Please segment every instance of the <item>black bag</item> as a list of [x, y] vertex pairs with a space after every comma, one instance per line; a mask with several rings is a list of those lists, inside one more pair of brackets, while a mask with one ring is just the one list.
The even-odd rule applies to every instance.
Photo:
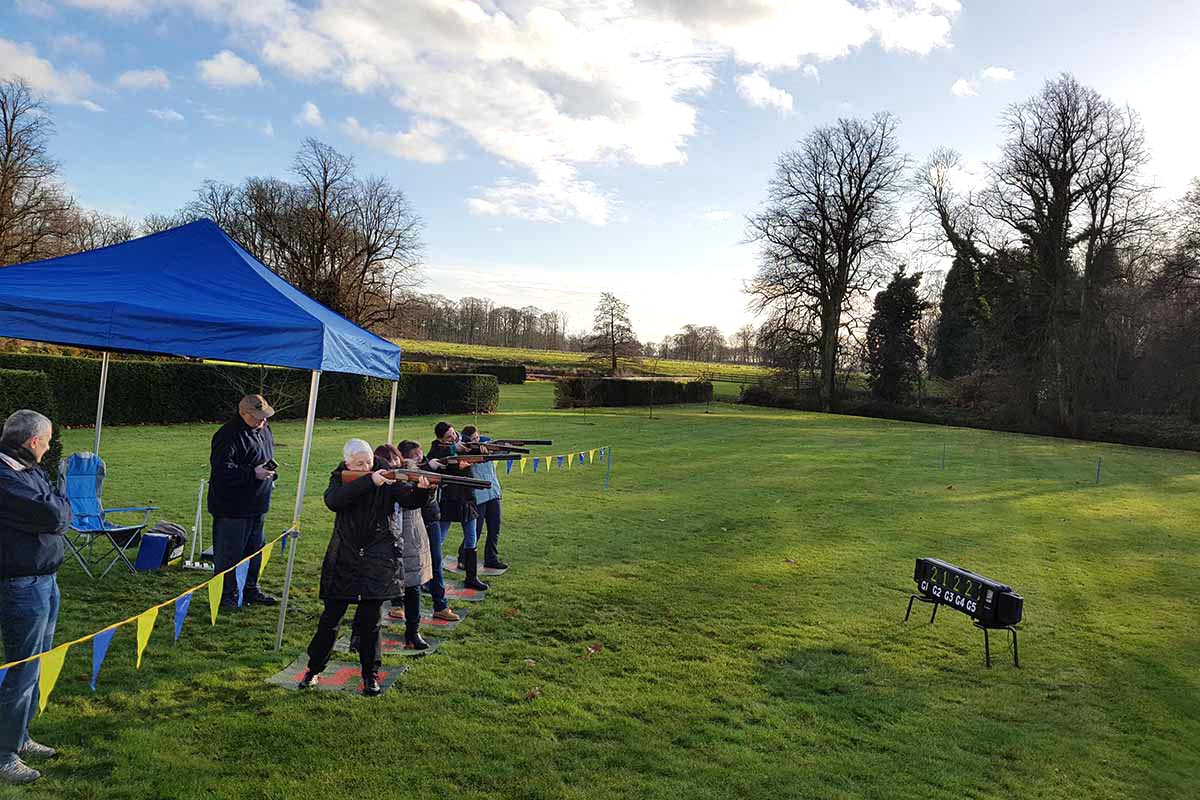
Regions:
[[160, 521], [143, 532], [169, 536], [170, 540], [164, 554], [163, 565], [182, 557], [187, 538], [187, 533], [183, 527], [167, 521]]

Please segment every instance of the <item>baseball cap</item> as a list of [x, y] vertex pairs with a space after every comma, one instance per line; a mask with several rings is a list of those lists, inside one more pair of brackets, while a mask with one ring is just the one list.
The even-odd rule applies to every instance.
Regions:
[[259, 420], [264, 420], [270, 418], [275, 414], [275, 410], [270, 406], [262, 395], [256, 394], [244, 396], [239, 403], [239, 412], [248, 414]]

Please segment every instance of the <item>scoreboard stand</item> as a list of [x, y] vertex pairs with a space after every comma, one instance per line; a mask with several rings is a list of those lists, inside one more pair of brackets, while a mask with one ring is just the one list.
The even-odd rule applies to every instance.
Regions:
[[904, 621], [909, 621], [914, 601], [933, 605], [929, 625], [935, 621], [939, 606], [945, 605], [970, 617], [974, 625], [983, 631], [985, 647], [985, 664], [990, 670], [990, 631], [1001, 630], [1010, 632], [1014, 667], [1020, 668], [1016, 625], [1023, 618], [1023, 598], [1012, 590], [1010, 586], [938, 559], [917, 558], [913, 578], [918, 586], [918, 593], [910, 595]]
[[1013, 625], [993, 626], [984, 625], [983, 623], [977, 621], [973, 624], [983, 631], [985, 644], [985, 661], [987, 668], [991, 668], [990, 655], [989, 630], [1008, 630], [1011, 634], [1011, 641], [1014, 667], [1019, 668], [1019, 656], [1017, 634], [1017, 630]]

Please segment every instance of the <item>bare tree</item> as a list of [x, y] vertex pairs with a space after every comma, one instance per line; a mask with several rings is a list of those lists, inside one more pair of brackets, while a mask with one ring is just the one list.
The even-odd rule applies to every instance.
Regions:
[[130, 240], [137, 235], [138, 230], [134, 223], [127, 218], [114, 216], [93, 210], [82, 211], [74, 210], [67, 215], [67, 223], [63, 232], [63, 252], [77, 252], [111, 246]]
[[814, 130], [796, 150], [783, 153], [768, 187], [767, 209], [748, 219], [749, 239], [760, 244], [760, 269], [748, 288], [757, 311], [770, 311], [780, 305], [801, 305], [820, 322], [821, 377], [820, 400], [825, 411], [837, 407], [836, 375], [844, 314], [858, 298], [877, 286], [890, 267], [890, 248], [908, 235], [912, 228], [900, 220], [899, 207], [909, 160], [899, 149], [896, 118], [881, 112], [868, 120], [842, 119], [835, 124]]
[[0, 79], [0, 264], [12, 264], [60, 255], [62, 247], [61, 238], [73, 204], [57, 181], [58, 164], [49, 156], [47, 145], [54, 126], [42, 102], [34, 96], [28, 83], [19, 78]]
[[628, 314], [628, 305], [611, 293], [604, 292], [596, 308], [592, 334], [585, 349], [592, 354], [592, 360], [607, 363], [611, 375], [617, 375], [619, 358], [639, 359], [641, 352], [641, 346], [632, 329]]

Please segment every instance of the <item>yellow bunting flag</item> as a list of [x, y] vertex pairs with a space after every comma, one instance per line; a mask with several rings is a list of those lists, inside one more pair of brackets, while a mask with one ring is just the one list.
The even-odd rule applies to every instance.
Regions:
[[588, 460], [589, 464], [594, 463], [595, 453], [595, 449], [593, 449], [588, 451]]
[[217, 619], [219, 606], [223, 589], [224, 579], [224, 574], [213, 577], [207, 584], [210, 612], [211, 624], [215, 625]]
[[265, 571], [273, 550], [273, 545], [268, 545], [262, 550], [259, 573], [261, 576]]
[[39, 687], [39, 712], [43, 712], [48, 702], [49, 697], [60, 675], [70, 643], [58, 646], [41, 656], [40, 675], [38, 679]]
[[519, 473], [522, 475], [525, 470], [527, 459], [525, 458], [521, 458], [519, 464]]
[[142, 613], [137, 619], [137, 660], [136, 667], [140, 669], [143, 654], [154, 626], [158, 613], [159, 607], [155, 606]]
[[575, 453], [568, 453], [566, 461], [567, 469], [570, 470], [573, 462], [577, 454]]

